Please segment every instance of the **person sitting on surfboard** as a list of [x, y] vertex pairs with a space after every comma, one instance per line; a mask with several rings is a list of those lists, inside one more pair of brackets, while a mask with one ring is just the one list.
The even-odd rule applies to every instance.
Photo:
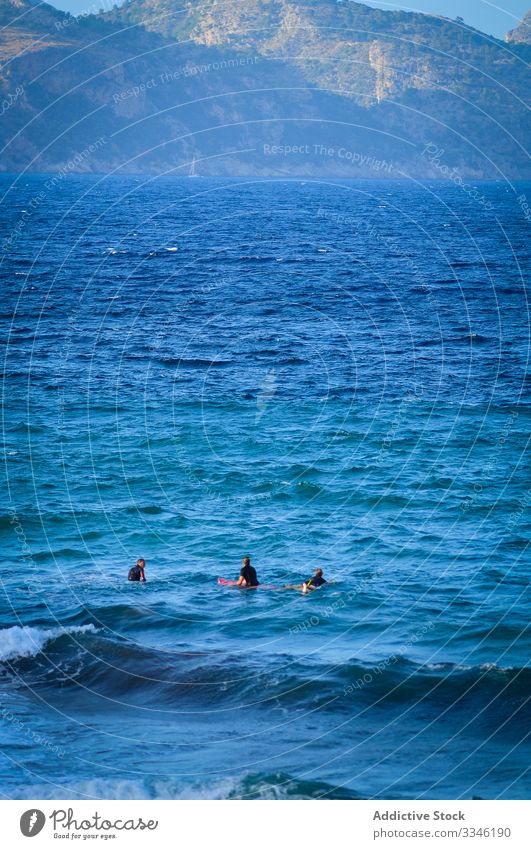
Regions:
[[248, 556], [247, 556], [242, 559], [242, 566], [239, 578], [236, 585], [242, 587], [257, 587], [259, 584], [256, 571], [252, 565]]
[[145, 561], [143, 558], [139, 558], [134, 566], [129, 570], [128, 577], [128, 581], [135, 581], [146, 582], [144, 571], [145, 567]]
[[323, 571], [320, 567], [315, 570], [314, 576], [304, 583], [302, 589], [303, 594], [316, 589], [327, 583], [323, 576]]

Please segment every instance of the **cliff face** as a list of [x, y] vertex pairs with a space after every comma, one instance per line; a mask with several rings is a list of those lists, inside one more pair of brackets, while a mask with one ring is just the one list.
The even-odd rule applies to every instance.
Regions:
[[173, 0], [130, 0], [105, 17], [115, 22], [141, 23], [148, 29], [176, 39], [233, 50], [252, 50], [264, 57], [283, 57], [298, 67], [311, 83], [321, 85], [323, 78], [347, 95], [365, 104], [391, 96], [400, 96], [411, 89], [442, 88], [460, 94], [469, 93], [472, 70], [477, 77], [476, 86], [496, 68], [496, 79], [517, 87], [524, 82], [524, 74], [503, 44], [461, 23], [417, 13], [385, 11], [371, 8], [359, 3], [329, 0], [208, 0], [204, 3], [195, 0], [182, 6]]
[[[322, 175], [381, 177], [406, 175], [444, 177], [456, 166], [463, 177], [531, 177], [523, 145], [529, 130], [525, 104], [528, 88], [525, 43], [504, 44], [461, 24], [425, 15], [372, 9], [361, 4], [331, 0], [210, 0], [182, 5], [175, 0], [134, 0], [105, 14], [75, 18], [32, 0], [0, 0], [0, 85], [4, 101], [0, 137], [4, 150], [0, 166], [4, 170], [51, 170], [68, 165], [99, 137], [105, 141], [74, 165], [73, 170], [121, 170], [182, 173], [195, 155], [200, 173]], [[426, 150], [439, 151], [436, 161]]]
[[507, 33], [506, 40], [511, 43], [531, 45], [531, 10], [526, 13], [526, 14], [518, 26], [509, 32]]

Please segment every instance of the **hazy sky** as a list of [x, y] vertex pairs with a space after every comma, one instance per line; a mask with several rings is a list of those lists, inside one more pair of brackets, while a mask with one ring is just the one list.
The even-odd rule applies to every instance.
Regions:
[[[464, 18], [465, 22], [487, 33], [502, 38], [507, 31], [515, 26], [531, 5], [531, 0], [498, 0], [498, 2], [488, 2], [488, 0], [410, 0], [406, 3], [392, 2], [370, 2], [366, 5], [377, 6], [382, 8], [412, 10], [443, 15], [450, 18], [460, 16]], [[52, 5], [73, 13], [96, 11], [99, 7], [110, 8], [115, 0], [54, 0]], [[180, 8], [179, 0], [175, 0], [176, 8]]]

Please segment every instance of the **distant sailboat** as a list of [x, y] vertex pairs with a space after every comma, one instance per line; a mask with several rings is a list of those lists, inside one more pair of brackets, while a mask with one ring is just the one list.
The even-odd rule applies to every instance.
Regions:
[[191, 177], [196, 177], [200, 176], [196, 173], [195, 165], [196, 159], [194, 154], [194, 156], [191, 165], [191, 167], [190, 172], [188, 176]]

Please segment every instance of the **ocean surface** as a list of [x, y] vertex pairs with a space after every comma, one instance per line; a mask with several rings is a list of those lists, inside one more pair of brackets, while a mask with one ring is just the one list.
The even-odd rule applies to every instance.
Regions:
[[[519, 196], [531, 197], [531, 184], [479, 183], [474, 194], [452, 183], [251, 181], [125, 177], [5, 175], [1, 176], [3, 377], [0, 647], [0, 794], [5, 798], [525, 798], [530, 792], [529, 541], [529, 454], [531, 368], [529, 361], [529, 226]], [[278, 588], [301, 580], [322, 566], [328, 585], [311, 595], [265, 588], [245, 591], [217, 586], [217, 577], [234, 578], [248, 553], [263, 584]], [[139, 556], [147, 559], [146, 585], [127, 583], [127, 571]]]

